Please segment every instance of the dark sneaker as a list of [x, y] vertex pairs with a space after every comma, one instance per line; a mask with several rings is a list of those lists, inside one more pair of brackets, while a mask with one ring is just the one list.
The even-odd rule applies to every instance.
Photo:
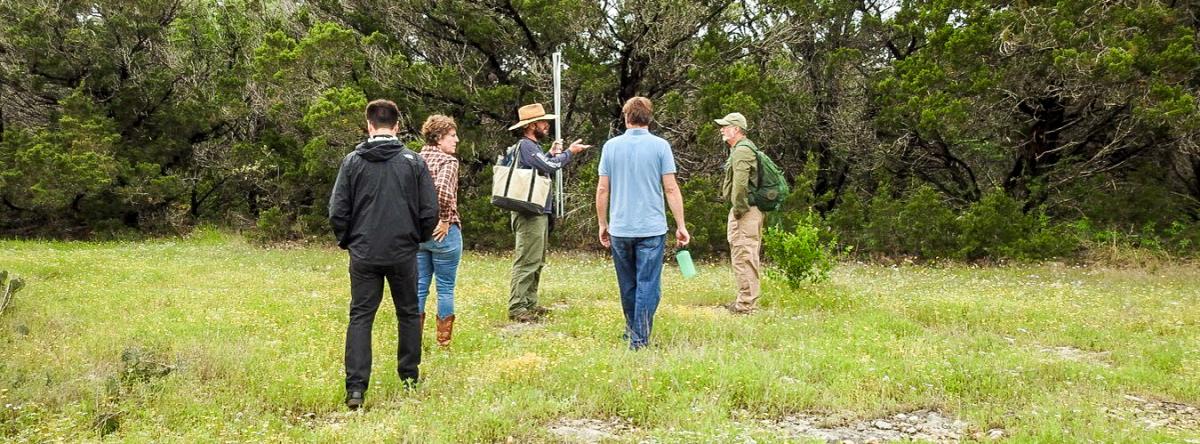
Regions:
[[347, 407], [352, 411], [357, 410], [363, 405], [364, 401], [364, 393], [361, 391], [352, 391], [348, 393], [346, 403]]
[[414, 378], [401, 378], [401, 382], [402, 386], [405, 390], [412, 391], [417, 389], [419, 383], [418, 379]]
[[530, 309], [535, 315], [540, 316], [545, 316], [551, 313], [551, 310], [545, 307], [541, 306], [535, 306]]

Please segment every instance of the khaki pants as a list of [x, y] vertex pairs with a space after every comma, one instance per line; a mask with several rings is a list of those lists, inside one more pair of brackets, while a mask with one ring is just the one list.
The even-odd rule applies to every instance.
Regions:
[[751, 206], [749, 210], [739, 218], [735, 218], [732, 209], [728, 217], [727, 238], [730, 245], [730, 252], [732, 268], [737, 286], [737, 297], [733, 307], [736, 311], [750, 311], [755, 309], [760, 293], [760, 256], [762, 236], [763, 214], [757, 207]]
[[546, 254], [549, 219], [547, 214], [529, 215], [511, 212], [511, 221], [515, 236], [515, 245], [511, 279], [509, 310], [510, 317], [534, 308], [537, 304], [537, 293]]

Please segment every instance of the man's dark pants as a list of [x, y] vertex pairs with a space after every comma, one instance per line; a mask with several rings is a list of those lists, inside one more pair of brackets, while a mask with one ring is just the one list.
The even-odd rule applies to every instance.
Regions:
[[384, 279], [388, 282], [396, 312], [398, 329], [397, 366], [399, 377], [407, 384], [415, 383], [418, 377], [418, 368], [421, 358], [421, 334], [416, 289], [417, 271], [415, 254], [401, 262], [389, 265], [376, 265], [350, 261], [351, 301], [345, 351], [346, 391], [367, 391], [371, 369], [371, 338], [373, 321], [382, 299]]

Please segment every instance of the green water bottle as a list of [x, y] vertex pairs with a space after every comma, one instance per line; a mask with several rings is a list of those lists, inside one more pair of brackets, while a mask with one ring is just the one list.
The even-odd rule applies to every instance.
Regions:
[[686, 248], [680, 248], [677, 252], [675, 257], [680, 270], [684, 278], [691, 278], [698, 274], [689, 252]]

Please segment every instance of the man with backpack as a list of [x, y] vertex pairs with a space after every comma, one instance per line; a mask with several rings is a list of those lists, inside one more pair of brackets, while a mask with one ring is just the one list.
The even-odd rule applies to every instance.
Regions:
[[723, 199], [731, 204], [727, 228], [727, 239], [730, 245], [731, 263], [737, 285], [737, 295], [735, 301], [725, 306], [733, 313], [744, 314], [754, 312], [760, 292], [760, 257], [764, 212], [775, 210], [788, 193], [788, 187], [780, 171], [771, 160], [763, 156], [754, 143], [745, 136], [748, 126], [746, 118], [740, 113], [735, 112], [715, 120], [721, 127], [722, 140], [730, 146], [731, 150], [726, 164], [722, 191]]

